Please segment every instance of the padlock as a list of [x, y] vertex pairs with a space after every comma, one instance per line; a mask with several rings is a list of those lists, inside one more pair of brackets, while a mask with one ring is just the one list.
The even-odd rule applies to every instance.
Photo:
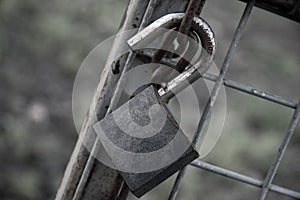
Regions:
[[[140, 197], [155, 187], [182, 168], [198, 157], [199, 155], [189, 139], [182, 131], [180, 127], [166, 106], [164, 97], [169, 95], [170, 90], [175, 88], [174, 81], [165, 88], [158, 90], [151, 85], [142, 91], [94, 125], [94, 129], [108, 154], [112, 162], [123, 178], [131, 192], [136, 196]], [[138, 44], [142, 40], [135, 40], [135, 37], [146, 36], [150, 36], [150, 32], [160, 26], [168, 24], [173, 26], [165, 26], [168, 28], [178, 25], [183, 16], [182, 12], [165, 16], [154, 22], [128, 41], [129, 45]], [[209, 26], [201, 18], [195, 17], [193, 23], [193, 28], [202, 40], [210, 42], [214, 48], [215, 44], [213, 33]], [[193, 73], [188, 69], [174, 79], [183, 82], [183, 78], [187, 80]], [[213, 56], [215, 49], [210, 49], [209, 57]], [[206, 29], [206, 33], [201, 33], [203, 25]], [[211, 58], [204, 58], [202, 55], [201, 59], [213, 60]], [[207, 50], [208, 45], [203, 47]], [[200, 66], [196, 66], [195, 69]]]

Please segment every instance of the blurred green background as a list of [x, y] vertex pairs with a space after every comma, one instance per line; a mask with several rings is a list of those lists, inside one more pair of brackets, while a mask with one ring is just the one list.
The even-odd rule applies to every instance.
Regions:
[[[116, 32], [128, 1], [114, 0], [56, 0], [48, 1], [28, 0], [24, 1], [14, 0], [0, 0], [0, 200], [27, 200], [54, 199], [65, 168], [78, 136], [74, 127], [71, 108], [72, 88], [76, 73], [85, 56], [100, 42]], [[229, 78], [290, 99], [297, 102], [300, 96], [300, 27], [298, 23], [255, 8], [228, 73]], [[263, 179], [292, 116], [293, 110], [227, 88], [227, 116], [224, 129], [219, 141], [213, 150], [204, 160], [257, 178]], [[258, 189], [189, 166], [178, 199], [193, 200], [203, 199], [208, 200], [220, 199], [226, 200], [255, 199], [259, 193]], [[205, 5], [202, 16], [212, 27], [216, 34], [217, 46], [216, 65], [221, 65], [245, 4], [237, 1], [209, 0]], [[298, 126], [274, 181], [274, 183], [300, 191], [300, 129]], [[174, 176], [142, 198], [146, 200], [167, 199]], [[290, 199], [276, 194], [270, 194], [267, 199]], [[135, 199], [132, 195], [129, 199]]]

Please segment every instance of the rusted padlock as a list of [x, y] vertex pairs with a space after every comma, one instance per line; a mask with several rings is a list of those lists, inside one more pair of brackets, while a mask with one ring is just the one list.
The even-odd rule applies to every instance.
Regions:
[[[94, 128], [113, 164], [119, 171], [132, 193], [138, 197], [141, 196], [181, 169], [199, 156], [191, 142], [185, 135], [176, 121], [169, 111], [165, 104], [165, 99], [171, 97], [178, 88], [182, 89], [186, 85], [180, 83], [191, 81], [194, 74], [199, 68], [203, 67], [202, 72], [206, 71], [213, 58], [215, 50], [215, 41], [213, 32], [207, 23], [199, 17], [195, 17], [193, 21], [192, 27], [201, 40], [203, 48], [208, 54], [202, 53], [197, 63], [180, 74], [171, 81], [165, 87], [158, 90], [151, 85], [97, 123]], [[151, 24], [129, 40], [128, 43], [133, 49], [141, 48], [155, 38], [155, 34], [160, 31], [161, 27], [169, 29], [178, 26], [184, 15], [183, 13], [177, 13], [164, 16]]]

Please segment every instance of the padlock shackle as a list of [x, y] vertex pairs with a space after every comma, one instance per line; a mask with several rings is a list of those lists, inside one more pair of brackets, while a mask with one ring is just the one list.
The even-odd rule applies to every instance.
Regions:
[[[151, 42], [157, 38], [157, 36], [164, 32], [165, 32], [169, 29], [175, 28], [179, 26], [184, 17], [184, 13], [172, 13], [164, 16], [158, 19], [142, 30], [128, 40], [127, 42], [131, 49], [135, 50], [137, 49], [141, 49], [147, 46]], [[199, 36], [202, 42], [202, 45], [209, 55], [214, 55], [215, 51], [215, 43], [214, 34], [211, 28], [206, 21], [199, 17], [194, 17], [192, 24], [193, 29]]]
[[[191, 84], [203, 75], [208, 69], [212, 63], [215, 52], [216, 47], [216, 43], [212, 29], [206, 21], [199, 17], [194, 17], [192, 24], [192, 29], [196, 32], [200, 39], [203, 47], [199, 58], [196, 63], [173, 79], [167, 83], [166, 88], [160, 88], [158, 92], [160, 96], [165, 96], [164, 98], [168, 99], [172, 98], [175, 94], [185, 88]], [[175, 28], [179, 26], [184, 16], [184, 13], [172, 13], [164, 16], [155, 21], [151, 24], [135, 35], [127, 41], [128, 45], [134, 50], [141, 49], [145, 47], [154, 40], [156, 39], [158, 34], [161, 35], [169, 29]]]

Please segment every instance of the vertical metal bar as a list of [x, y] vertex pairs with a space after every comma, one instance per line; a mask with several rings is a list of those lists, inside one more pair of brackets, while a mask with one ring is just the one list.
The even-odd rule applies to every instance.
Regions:
[[186, 168], [185, 168], [181, 170], [180, 170], [177, 176], [173, 186], [170, 194], [168, 200], [174, 200], [177, 196], [179, 190], [180, 184], [181, 183], [186, 171]]
[[[93, 166], [96, 158], [94, 156], [98, 151], [100, 146], [100, 142], [97, 138], [93, 146], [92, 151], [85, 166], [83, 173], [74, 195], [73, 200], [79, 200], [82, 196], [85, 187]], [[131, 67], [133, 62], [136, 55], [137, 54], [131, 51], [128, 57], [120, 78], [117, 84], [113, 97], [112, 97], [110, 105], [107, 111], [106, 115], [110, 113], [112, 110], [116, 109], [118, 103], [125, 85], [125, 75]], [[148, 24], [150, 20], [155, 7], [158, 1], [159, 0], [150, 0], [149, 2], [141, 23], [140, 28], [139, 26], [139, 31], [143, 28]]]
[[116, 200], [126, 200], [128, 195], [129, 191], [127, 184], [123, 181], [123, 184], [121, 188], [120, 192], [117, 197]]
[[300, 102], [299, 102], [293, 116], [291, 121], [288, 127], [288, 129], [282, 141], [271, 165], [268, 172], [263, 184], [262, 191], [261, 191], [259, 199], [262, 200], [264, 200], [266, 197], [269, 190], [271, 184], [274, 178], [280, 163], [282, 159], [287, 147], [290, 140], [292, 136], [299, 121], [300, 117]]
[[[254, 6], [255, 2], [255, 0], [250, 0], [248, 4], [247, 4], [240, 21], [233, 37], [233, 39], [229, 48], [222, 66], [221, 71], [215, 84], [213, 90], [209, 99], [207, 103], [204, 111], [200, 120], [197, 132], [193, 140], [193, 144], [196, 144], [201, 135], [202, 131], [209, 116], [209, 114], [216, 100], [217, 96], [222, 84], [223, 84], [223, 80], [228, 70], [228, 68], [241, 37], [249, 18], [251, 12]], [[174, 191], [173, 190], [178, 190], [180, 184], [184, 175], [184, 173], [179, 173], [177, 179], [176, 179], [172, 189], [172, 191], [169, 197], [169, 200], [175, 200], [178, 192]]]
[[[107, 112], [107, 114], [116, 109], [118, 105], [118, 100], [119, 102], [122, 93], [124, 89], [126, 81], [125, 76], [126, 73], [131, 69], [135, 58], [137, 54], [134, 52], [130, 50], [130, 52], [126, 62], [120, 78], [116, 88], [114, 94]], [[158, 0], [150, 0], [147, 7], [146, 11], [144, 15], [140, 26], [138, 30], [138, 32], [144, 28], [148, 25], [152, 16], [154, 9], [158, 2]]]
[[241, 37], [248, 21], [251, 12], [254, 6], [255, 2], [255, 0], [251, 0], [247, 5], [244, 11], [240, 21], [236, 30], [234, 34], [233, 39], [229, 48], [224, 61], [219, 75], [217, 79], [212, 92], [205, 109], [200, 120], [198, 130], [194, 138], [193, 143], [194, 144], [196, 144], [201, 135], [201, 133], [203, 129], [208, 118], [210, 112], [216, 100], [217, 96], [225, 77], [228, 70], [229, 66]]

